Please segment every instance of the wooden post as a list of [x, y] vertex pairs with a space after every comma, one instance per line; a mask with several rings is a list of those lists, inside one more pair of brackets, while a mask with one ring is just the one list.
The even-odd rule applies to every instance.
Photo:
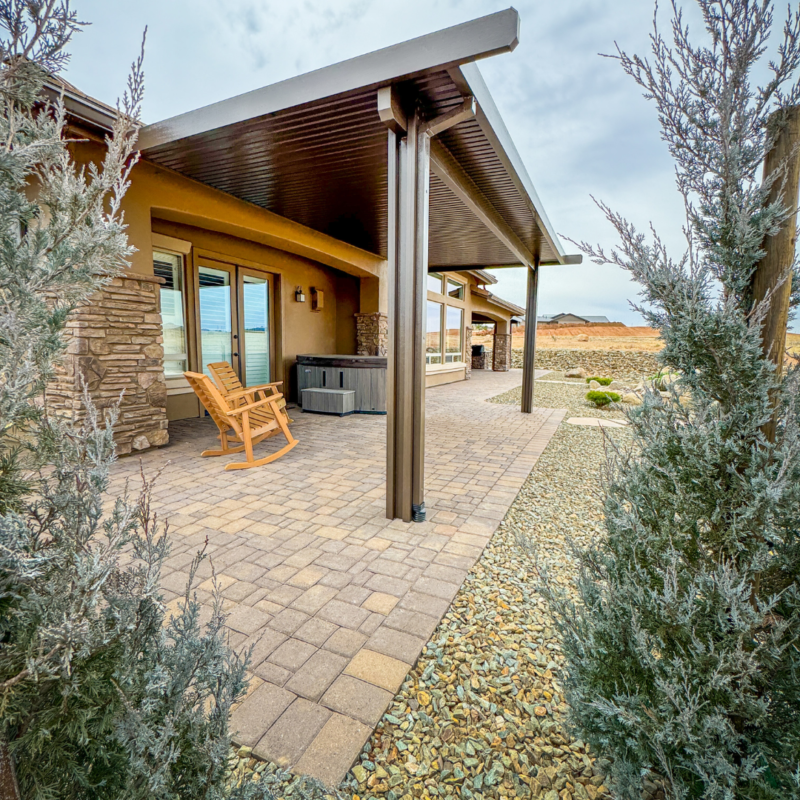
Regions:
[[19, 800], [20, 794], [13, 761], [5, 742], [0, 741], [0, 800]]
[[534, 266], [528, 267], [526, 308], [523, 359], [523, 378], [521, 404], [521, 413], [532, 413], [535, 377], [535, 362], [538, 282], [539, 258], [534, 257]]
[[[782, 373], [791, 289], [791, 275], [789, 271], [794, 259], [797, 230], [797, 220], [798, 188], [800, 184], [800, 105], [787, 110], [785, 124], [764, 162], [764, 175], [765, 179], [781, 166], [786, 165], [785, 181], [779, 180], [774, 183], [771, 189], [768, 202], [782, 201], [784, 206], [795, 210], [776, 236], [767, 238], [764, 245], [765, 255], [757, 267], [752, 280], [752, 292], [754, 308], [769, 296], [769, 306], [763, 321], [762, 334], [762, 344], [764, 355], [774, 363], [778, 377]], [[775, 418], [762, 429], [768, 439], [774, 442], [776, 422]]]

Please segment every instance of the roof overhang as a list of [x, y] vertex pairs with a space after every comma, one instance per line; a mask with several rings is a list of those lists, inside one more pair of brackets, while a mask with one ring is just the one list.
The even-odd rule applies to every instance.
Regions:
[[387, 258], [388, 170], [387, 132], [378, 115], [378, 90], [389, 85], [410, 102], [419, 103], [428, 119], [452, 112], [470, 95], [478, 102], [475, 115], [436, 136], [437, 151], [453, 161], [456, 174], [477, 190], [484, 214], [431, 166], [429, 258], [430, 268], [459, 269], [523, 265], [537, 259], [542, 263], [567, 263], [572, 257], [566, 256], [474, 61], [514, 50], [519, 40], [519, 15], [510, 9], [302, 75], [147, 126], [140, 131], [139, 146], [144, 158], [312, 228]]

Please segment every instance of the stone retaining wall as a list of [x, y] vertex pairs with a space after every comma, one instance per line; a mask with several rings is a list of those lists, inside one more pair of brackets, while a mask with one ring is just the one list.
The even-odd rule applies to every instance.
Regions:
[[[658, 369], [657, 353], [643, 351], [553, 349], [537, 349], [536, 358], [536, 368], [562, 371], [574, 367], [580, 367], [591, 373], [614, 377], [635, 377], [654, 374]], [[523, 349], [514, 349], [512, 353], [512, 367], [521, 369], [523, 365]], [[491, 363], [492, 355], [491, 351], [487, 349], [487, 363]]]
[[158, 277], [138, 275], [134, 278], [116, 278], [72, 314], [67, 324], [68, 352], [56, 379], [48, 388], [48, 405], [54, 412], [78, 418], [82, 415], [82, 378], [95, 405], [101, 410], [120, 403], [119, 416], [115, 431], [118, 454], [124, 454], [166, 444], [168, 440], [166, 408], [167, 393], [163, 368], [163, 344], [159, 285], [164, 281]]
[[[541, 369], [564, 370], [574, 367], [580, 367], [591, 373], [607, 376], [650, 375], [658, 370], [657, 353], [641, 351], [597, 350], [549, 349], [536, 350], [536, 367]], [[512, 361], [514, 368], [521, 368], [523, 363], [523, 349], [513, 350]]]

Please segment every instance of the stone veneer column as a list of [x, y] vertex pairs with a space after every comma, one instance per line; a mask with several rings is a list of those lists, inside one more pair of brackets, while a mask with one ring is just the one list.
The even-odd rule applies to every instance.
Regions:
[[357, 327], [357, 355], [378, 356], [386, 356], [388, 351], [388, 315], [378, 312], [373, 313], [356, 313]]
[[67, 324], [68, 352], [56, 379], [48, 388], [48, 405], [54, 412], [78, 418], [82, 415], [82, 376], [96, 406], [100, 409], [108, 408], [119, 402], [119, 417], [114, 431], [118, 454], [125, 454], [168, 443], [166, 407], [167, 393], [163, 367], [163, 344], [159, 286], [164, 280], [154, 276], [135, 275], [131, 273], [112, 281], [72, 314]]
[[493, 337], [493, 360], [492, 369], [495, 371], [508, 371], [511, 367], [512, 343], [512, 335], [496, 333]]
[[472, 326], [466, 326], [465, 331], [465, 343], [464, 358], [466, 366], [465, 373], [465, 377], [468, 381], [471, 377], [472, 365], [472, 336], [473, 330]]

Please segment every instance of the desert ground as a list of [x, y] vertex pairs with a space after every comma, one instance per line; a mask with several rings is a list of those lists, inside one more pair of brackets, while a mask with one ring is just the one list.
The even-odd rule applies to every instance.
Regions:
[[[658, 352], [663, 346], [657, 330], [645, 326], [631, 327], [620, 325], [582, 325], [557, 327], [539, 326], [537, 330], [537, 348], [548, 349], [605, 350]], [[491, 329], [485, 331], [475, 330], [472, 337], [473, 344], [483, 344], [491, 348], [493, 330]], [[513, 348], [519, 349], [523, 348], [524, 326], [515, 326], [513, 337]], [[588, 341], [578, 341], [580, 335], [589, 336]], [[800, 348], [800, 335], [797, 335], [798, 344]]]

